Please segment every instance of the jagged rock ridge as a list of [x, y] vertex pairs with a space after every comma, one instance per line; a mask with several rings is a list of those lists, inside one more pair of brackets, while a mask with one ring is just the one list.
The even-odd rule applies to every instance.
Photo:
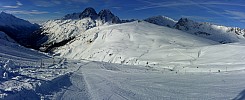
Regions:
[[113, 14], [109, 9], [105, 9], [101, 10], [97, 15], [97, 13], [94, 8], [89, 7], [87, 8], [82, 12], [80, 13], [74, 13], [65, 15], [63, 18], [60, 19], [64, 20], [75, 19], [79, 19], [88, 18], [88, 17], [94, 20], [102, 20], [105, 24], [106, 22], [113, 23], [120, 23], [121, 21], [118, 17]]

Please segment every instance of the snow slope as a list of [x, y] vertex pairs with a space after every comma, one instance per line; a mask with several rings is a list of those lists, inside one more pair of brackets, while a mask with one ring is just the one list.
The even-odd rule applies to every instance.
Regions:
[[[16, 49], [10, 45], [11, 51], [7, 50], [4, 54], [0, 53], [0, 64], [8, 67], [1, 67], [0, 71], [8, 71], [9, 73], [8, 78], [1, 78], [0, 85], [0, 99], [13, 100], [25, 99], [38, 100], [42, 99], [47, 100], [69, 100], [73, 99], [94, 100], [101, 100], [105, 99], [112, 100], [167, 100], [188, 100], [192, 99], [211, 100], [228, 100], [232, 99], [237, 100], [243, 100], [245, 96], [244, 92], [245, 84], [243, 75], [245, 75], [244, 70], [230, 71], [221, 71], [220, 73], [214, 72], [205, 72], [201, 73], [195, 72], [178, 72], [146, 66], [126, 65], [83, 60], [78, 61], [74, 60], [69, 60], [58, 58], [50, 58], [37, 52], [26, 49]], [[8, 68], [10, 67], [13, 69], [2, 69], [3, 68]], [[40, 65], [39, 61], [42, 61], [42, 65]], [[233, 44], [235, 46], [241, 44]], [[3, 50], [1, 47], [0, 52]]]
[[[245, 100], [245, 76], [245, 65], [244, 61], [245, 57], [245, 46], [243, 41], [227, 44], [220, 44], [219, 41], [213, 41], [209, 38], [205, 38], [167, 27], [160, 26], [143, 21], [136, 21], [128, 23], [97, 26], [98, 23], [88, 13], [89, 17], [79, 19], [74, 19], [70, 16], [71, 19], [48, 21], [45, 30], [50, 38], [47, 44], [58, 43], [68, 39], [67, 43], [63, 43], [59, 46], [52, 49], [56, 57], [52, 57], [34, 50], [28, 49], [13, 42], [7, 40], [10, 40], [4, 33], [0, 33], [0, 99], [11, 100], [25, 99], [30, 100], [75, 100], [79, 99], [86, 100], [172, 100], [239, 100]], [[237, 38], [229, 37], [232, 40]], [[87, 12], [93, 12], [91, 9]]]
[[[78, 48], [84, 46], [89, 47], [84, 52], [92, 55], [90, 60], [81, 60], [80, 55], [74, 56], [80, 59], [78, 60], [59, 58], [53, 58], [42, 53], [28, 49], [6, 40], [0, 39], [0, 98], [7, 100], [31, 99], [32, 100], [68, 100], [72, 99], [97, 100], [101, 100], [105, 99], [112, 100], [163, 100], [188, 100], [192, 99], [211, 100], [228, 100], [232, 99], [237, 100], [241, 100], [245, 99], [244, 88], [245, 90], [245, 77], [244, 62], [243, 64], [244, 56], [243, 51], [245, 47], [244, 43], [221, 44], [176, 30], [170, 28], [158, 26], [145, 22], [137, 22], [127, 23], [119, 25], [103, 26], [91, 29], [80, 35], [75, 41], [70, 43], [67, 49], [79, 54]], [[119, 61], [118, 59], [123, 59], [122, 64], [108, 63]], [[72, 57], [71, 51], [65, 56]], [[90, 61], [93, 60], [109, 61], [107, 62]], [[79, 44], [83, 41], [88, 44]], [[147, 30], [149, 28], [153, 29], [154, 31]], [[128, 62], [131, 65], [124, 65]], [[60, 50], [66, 51], [60, 48]]]
[[55, 78], [60, 77], [64, 77], [65, 75], [73, 70], [68, 69], [66, 64], [64, 64], [65, 60], [65, 59], [56, 58], [52, 58], [46, 54], [30, 49], [23, 47], [16, 43], [2, 39], [0, 39], [0, 99], [9, 100], [20, 100], [25, 99], [40, 100], [41, 95], [34, 93], [33, 91], [39, 92], [44, 90], [39, 89], [41, 84], [43, 85], [51, 82], [51, 80], [58, 80]]
[[45, 37], [43, 38], [44, 40], [40, 40], [40, 41], [44, 41], [43, 45], [47, 45], [47, 46], [67, 40], [75, 37], [79, 34], [80, 34], [93, 27], [99, 26], [101, 22], [93, 20], [90, 18], [83, 18], [85, 19], [77, 20], [57, 20], [49, 21], [43, 24], [42, 30], [43, 28], [42, 34], [44, 34], [49, 38], [46, 41], [45, 40], [47, 38]]
[[[172, 64], [168, 61], [175, 60], [173, 61], [184, 60], [189, 61], [196, 57], [199, 50], [198, 47], [213, 45], [218, 43], [192, 35], [176, 30], [170, 28], [164, 27], [159, 26], [145, 22], [139, 22], [135, 21], [135, 22], [117, 25], [103, 26], [94, 28], [89, 30], [84, 33], [82, 33], [73, 40], [64, 46], [58, 48], [53, 52], [57, 55], [60, 55], [61, 57], [65, 57], [73, 59], [86, 59], [90, 60], [103, 61], [113, 63], [127, 64], [136, 65], [157, 65], [161, 66], [161, 64]], [[161, 67], [167, 67], [166, 65]]]
[[244, 40], [245, 29], [241, 29], [236, 27], [229, 27], [217, 25], [212, 24], [208, 23], [204, 23], [196, 22], [186, 18], [181, 18], [176, 24], [174, 27], [179, 30], [202, 37], [215, 41], [222, 43], [228, 43], [237, 42], [241, 40]]
[[244, 46], [241, 45], [227, 44], [222, 45], [216, 42], [203, 38], [173, 29], [165, 27], [159, 26], [145, 22], [139, 22], [135, 21], [135, 22], [116, 25], [104, 26], [93, 28], [81, 34], [76, 38], [72, 41], [65, 45], [54, 50], [55, 55], [72, 59], [85, 59], [89, 60], [102, 61], [111, 63], [115, 63], [133, 65], [140, 65], [167, 69], [184, 72], [188, 71], [195, 72], [214, 72], [230, 70], [230, 71], [243, 69], [243, 52]]

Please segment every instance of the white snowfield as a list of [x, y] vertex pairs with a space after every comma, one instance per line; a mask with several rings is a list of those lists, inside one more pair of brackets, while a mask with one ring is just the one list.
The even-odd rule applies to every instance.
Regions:
[[42, 53], [22, 47], [14, 43], [1, 39], [0, 40], [0, 98], [8, 100], [20, 100], [24, 99], [29, 100], [104, 100], [232, 100], [245, 100], [245, 72], [244, 53], [245, 45], [241, 42], [230, 44], [220, 44], [216, 42], [183, 32], [169, 28], [152, 24], [145, 22], [137, 22], [114, 25], [96, 27], [88, 30], [81, 34], [71, 42], [63, 47], [57, 48], [55, 52], [59, 53], [61, 57], [54, 58]]
[[218, 70], [225, 71], [241, 70], [242, 69], [241, 65], [245, 64], [243, 61], [244, 54], [243, 50], [244, 46], [238, 44], [240, 43], [232, 44], [220, 44], [217, 42], [186, 33], [178, 30], [152, 24], [143, 21], [139, 22], [135, 21], [135, 22], [128, 23], [115, 25], [103, 26], [92, 28], [81, 34], [76, 38], [65, 46], [57, 48], [54, 52], [59, 56], [77, 60], [85, 59], [89, 60], [132, 65], [139, 65], [148, 66], [156, 68], [167, 69], [175, 70], [185, 72], [218, 72]]

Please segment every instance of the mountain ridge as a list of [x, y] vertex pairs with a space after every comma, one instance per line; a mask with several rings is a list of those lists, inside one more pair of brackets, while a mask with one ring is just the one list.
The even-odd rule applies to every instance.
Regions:
[[[180, 18], [180, 20], [176, 21], [168, 17], [164, 16], [155, 16], [147, 18], [143, 20], [121, 20], [116, 16], [108, 9], [105, 9], [101, 10], [98, 14], [93, 8], [89, 7], [83, 10], [83, 12], [79, 13], [68, 14], [61, 18], [62, 19], [52, 20], [44, 23], [42, 27], [43, 31], [42, 34], [47, 34], [45, 38], [49, 38], [47, 41], [42, 44], [42, 49], [47, 52], [55, 48], [49, 48], [52, 47], [57, 47], [53, 45], [64, 45], [76, 37], [80, 34], [83, 33], [92, 28], [104, 25], [110, 25], [130, 22], [135, 21], [145, 21], [150, 23], [183, 31], [184, 32], [214, 41], [221, 43], [230, 43], [239, 41], [243, 39], [244, 39], [244, 32], [241, 30], [240, 32], [235, 30], [239, 30], [239, 28], [234, 28], [223, 26], [214, 25], [209, 23], [202, 23], [198, 22], [185, 18]], [[221, 27], [222, 28], [217, 28], [217, 27]], [[212, 31], [207, 31], [207, 30], [211, 30]]]
[[90, 7], [86, 8], [85, 7], [84, 11], [80, 12], [81, 13], [76, 13], [68, 14], [61, 18], [63, 20], [67, 20], [71, 19], [74, 20], [78, 20], [86, 18], [88, 18], [88, 17], [94, 20], [101, 20], [105, 22], [103, 23], [107, 22], [112, 23], [120, 23], [121, 21], [118, 17], [113, 14], [109, 9], [103, 9], [97, 13], [94, 8]]
[[[57, 47], [54, 45], [66, 45], [64, 44], [70, 41], [79, 34], [86, 31], [86, 30], [99, 26], [104, 25], [108, 25], [121, 23], [121, 20], [110, 11], [111, 10], [105, 9], [101, 10], [97, 15], [97, 13], [93, 8], [89, 7], [85, 9], [84, 10], [84, 11], [80, 13], [78, 13], [68, 14], [63, 17], [60, 19], [52, 20], [45, 22], [42, 26], [42, 32], [38, 34], [43, 34], [47, 35], [45, 36], [41, 39], [38, 41], [45, 41], [45, 42], [41, 42], [37, 44], [41, 46], [42, 47], [40, 47], [42, 51], [46, 51], [47, 52], [50, 50], [52, 50], [52, 47]], [[45, 40], [47, 39], [47, 37], [50, 38], [46, 41]]]
[[174, 28], [188, 33], [192, 34], [209, 39], [222, 43], [230, 43], [237, 42], [241, 39], [244, 39], [245, 37], [245, 29], [243, 29], [235, 27], [230, 27], [219, 25], [212, 24], [207, 22], [198, 22], [191, 20], [187, 18], [181, 18], [174, 26]]
[[33, 24], [28, 21], [15, 17], [14, 15], [3, 12], [1, 12], [0, 15], [0, 31], [4, 32], [6, 34], [20, 44], [27, 47], [33, 45], [31, 42], [31, 41], [35, 40], [31, 37], [33, 36], [33, 32], [37, 30], [40, 26], [36, 24]]
[[171, 28], [175, 27], [173, 26], [179, 21], [176, 21], [171, 18], [165, 16], [159, 15], [158, 16], [154, 16], [144, 19], [144, 21], [148, 21], [147, 22], [162, 26], [166, 26]]
[[[184, 32], [204, 38], [209, 39], [221, 43], [230, 43], [237, 42], [244, 39], [245, 34], [245, 30], [240, 28], [235, 27], [231, 27], [216, 25], [210, 23], [204, 22], [198, 22], [191, 20], [187, 18], [181, 18], [177, 21], [165, 16], [160, 15], [147, 18], [143, 20], [121, 20], [108, 9], [103, 9], [97, 13], [94, 8], [88, 7], [81, 12], [77, 13], [68, 14], [63, 17], [59, 19], [54, 20], [50, 20], [42, 24], [40, 29], [36, 27], [32, 32], [26, 32], [28, 33], [32, 33], [31, 35], [27, 36], [28, 38], [24, 36], [20, 37], [20, 42], [18, 41], [17, 42], [23, 45], [31, 45], [26, 43], [22, 43], [22, 41], [27, 41], [29, 42], [34, 40], [29, 38], [35, 38], [35, 43], [31, 44], [35, 47], [44, 49], [45, 52], [52, 51], [53, 47], [64, 45], [70, 41], [71, 41], [78, 35], [92, 28], [104, 25], [111, 25], [115, 24], [126, 23], [134, 21], [145, 21], [154, 24], [175, 29], [180, 30]], [[12, 30], [13, 25], [9, 28], [7, 23], [5, 26], [0, 27], [0, 31], [4, 32], [16, 41], [18, 36], [11, 34], [14, 32], [6, 32], [4, 29]], [[8, 16], [11, 18], [16, 18], [15, 16], [2, 12], [0, 15]], [[20, 19], [20, 20], [25, 22], [28, 24], [20, 26], [31, 26], [30, 23], [24, 20]], [[29, 28], [24, 27], [25, 30]], [[4, 19], [1, 16], [0, 19]], [[18, 33], [18, 31], [17, 31], [13, 33]], [[20, 30], [19, 28], [16, 30]], [[31, 24], [34, 25], [36, 24]]]

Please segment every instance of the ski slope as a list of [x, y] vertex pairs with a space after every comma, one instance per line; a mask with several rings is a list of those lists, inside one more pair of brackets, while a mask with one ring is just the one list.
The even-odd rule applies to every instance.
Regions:
[[0, 98], [7, 100], [29, 99], [34, 100], [75, 100], [79, 99], [86, 100], [178, 100], [233, 100], [241, 100], [245, 99], [245, 77], [243, 77], [245, 74], [244, 52], [245, 46], [243, 42], [227, 44], [222, 44], [177, 30], [152, 24], [145, 22], [136, 22], [114, 25], [102, 26], [93, 28], [82, 33], [75, 39], [64, 46], [56, 49], [56, 57], [23, 47], [13, 42], [6, 41], [6, 38], [0, 38]]
[[[95, 100], [101, 100], [105, 99], [110, 100], [163, 100], [191, 100], [195, 99], [208, 100], [228, 100], [232, 99], [237, 100], [241, 100], [245, 99], [244, 88], [245, 90], [245, 82], [244, 80], [245, 70], [213, 72], [183, 72], [171, 71], [167, 69], [160, 69], [148, 66], [116, 64], [110, 63], [85, 60], [72, 60], [60, 58], [52, 58], [38, 52], [26, 49], [21, 49], [21, 51], [26, 50], [21, 56], [16, 56], [20, 54], [20, 49], [14, 49], [17, 47], [12, 47], [10, 52], [6, 50], [5, 55], [1, 54], [0, 63], [2, 68], [2, 65], [12, 66], [13, 69], [7, 71], [13, 74], [9, 74], [8, 78], [1, 78], [0, 90], [0, 98], [8, 100], [29, 99], [34, 100], [38, 100], [42, 99], [47, 100], [68, 100], [72, 99]], [[6, 59], [11, 60], [11, 64], [4, 60]], [[42, 59], [42, 65], [40, 65], [40, 59]], [[19, 60], [20, 57], [23, 60]]]
[[178, 30], [172, 29], [167, 27], [159, 26], [145, 22], [141, 22], [135, 21], [135, 22], [113, 25], [96, 27], [89, 30], [79, 35], [73, 40], [64, 46], [57, 48], [54, 51], [55, 55], [62, 57], [79, 60], [84, 59], [89, 60], [131, 65], [137, 65], [148, 66], [156, 68], [174, 70], [185, 72], [207, 72], [230, 71], [239, 70], [244, 69], [243, 65], [244, 51], [243, 53], [244, 46], [236, 43], [230, 44], [223, 44], [200, 37], [183, 32]]

